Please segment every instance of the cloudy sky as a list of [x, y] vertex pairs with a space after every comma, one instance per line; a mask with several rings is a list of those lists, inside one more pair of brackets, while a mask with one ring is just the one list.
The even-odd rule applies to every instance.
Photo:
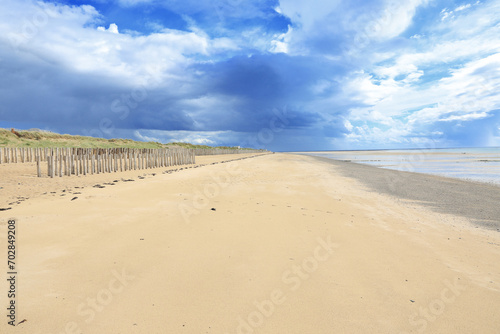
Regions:
[[314, 150], [382, 148], [500, 146], [500, 0], [463, 1], [441, 0], [385, 1], [381, 0], [115, 0], [49, 1], [0, 0], [0, 127], [21, 129], [38, 128], [63, 133], [166, 142], [179, 141], [213, 145], [235, 145], [260, 147], [275, 150]]

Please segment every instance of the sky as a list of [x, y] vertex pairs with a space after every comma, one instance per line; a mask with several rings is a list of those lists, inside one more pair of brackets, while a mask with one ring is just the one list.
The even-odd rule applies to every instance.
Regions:
[[54, 1], [0, 0], [0, 127], [22, 129], [36, 128], [60, 133], [163, 142], [190, 142], [195, 144], [241, 146], [281, 151], [462, 147], [500, 146], [500, 0], [463, 1], [437, 0], [388, 1], [384, 0], [166, 0], [110, 0]]

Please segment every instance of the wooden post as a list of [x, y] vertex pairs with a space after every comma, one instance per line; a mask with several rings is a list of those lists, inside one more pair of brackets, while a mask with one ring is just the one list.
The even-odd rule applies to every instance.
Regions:
[[39, 156], [36, 157], [37, 169], [37, 176], [40, 177], [41, 177], [41, 173], [40, 158]]
[[75, 175], [78, 176], [79, 176], [79, 166], [78, 155], [74, 154], [76, 155], [73, 155], [75, 171]]
[[58, 163], [57, 156], [57, 152], [54, 152], [54, 155], [52, 155], [53, 161], [53, 172], [52, 172], [55, 177], [57, 174], [57, 167]]
[[107, 148], [106, 153], [106, 167], [107, 167], [106, 171], [107, 173], [111, 173], [112, 171], [112, 156], [109, 148], [108, 150]]
[[[83, 175], [83, 154], [82, 156], [81, 152], [78, 152], [77, 155], [78, 162], [79, 168], [79, 174], [82, 175]], [[81, 150], [77, 150], [79, 151]]]
[[108, 171], [106, 172], [111, 173], [112, 171], [112, 155], [109, 149], [108, 151]]
[[68, 176], [67, 159], [67, 157], [68, 156], [64, 155], [60, 158], [62, 158], [64, 169], [63, 175], [66, 176]]
[[51, 170], [50, 161], [51, 160], [47, 159], [47, 174], [50, 178], [51, 172]]
[[48, 155], [47, 160], [47, 161], [50, 165], [50, 169], [49, 174], [48, 176], [52, 178], [54, 166], [54, 162], [52, 158], [53, 157], [52, 155]]
[[61, 150], [61, 155], [59, 157], [59, 177], [62, 177], [63, 176], [62, 171], [63, 157], [62, 152]]
[[81, 154], [82, 163], [83, 167], [82, 172], [85, 177], [87, 175], [87, 171], [86, 156], [84, 153], [82, 156]]

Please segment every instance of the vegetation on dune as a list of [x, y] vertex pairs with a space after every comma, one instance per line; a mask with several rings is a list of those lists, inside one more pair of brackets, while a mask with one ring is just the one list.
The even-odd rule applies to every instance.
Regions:
[[[158, 142], [146, 142], [136, 141], [129, 139], [109, 139], [81, 136], [75, 136], [67, 134], [62, 134], [36, 129], [14, 131], [0, 128], [0, 147], [70, 147], [93, 148], [113, 148], [117, 147], [132, 148], [165, 148], [172, 147], [195, 148], [214, 148], [214, 147], [203, 145], [195, 145], [187, 143], [179, 143], [181, 142], [163, 144]], [[227, 149], [238, 147], [215, 147]]]
[[206, 145], [197, 145], [188, 143], [178, 142], [172, 142], [165, 145], [174, 145], [180, 147], [187, 148], [206, 149], [218, 148], [219, 149], [238, 149], [247, 150], [245, 149], [251, 150], [251, 148], [232, 147], [230, 146], [219, 146], [215, 147]]

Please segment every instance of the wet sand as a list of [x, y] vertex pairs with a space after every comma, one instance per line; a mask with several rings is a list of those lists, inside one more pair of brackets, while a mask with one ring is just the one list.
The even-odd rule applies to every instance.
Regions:
[[375, 192], [387, 194], [397, 199], [404, 199], [416, 201], [423, 205], [428, 206], [438, 212], [462, 216], [467, 218], [479, 226], [493, 230], [500, 231], [500, 186], [425, 174], [392, 170], [361, 164], [318, 157], [314, 157], [318, 160], [332, 164], [344, 175], [358, 180]]

